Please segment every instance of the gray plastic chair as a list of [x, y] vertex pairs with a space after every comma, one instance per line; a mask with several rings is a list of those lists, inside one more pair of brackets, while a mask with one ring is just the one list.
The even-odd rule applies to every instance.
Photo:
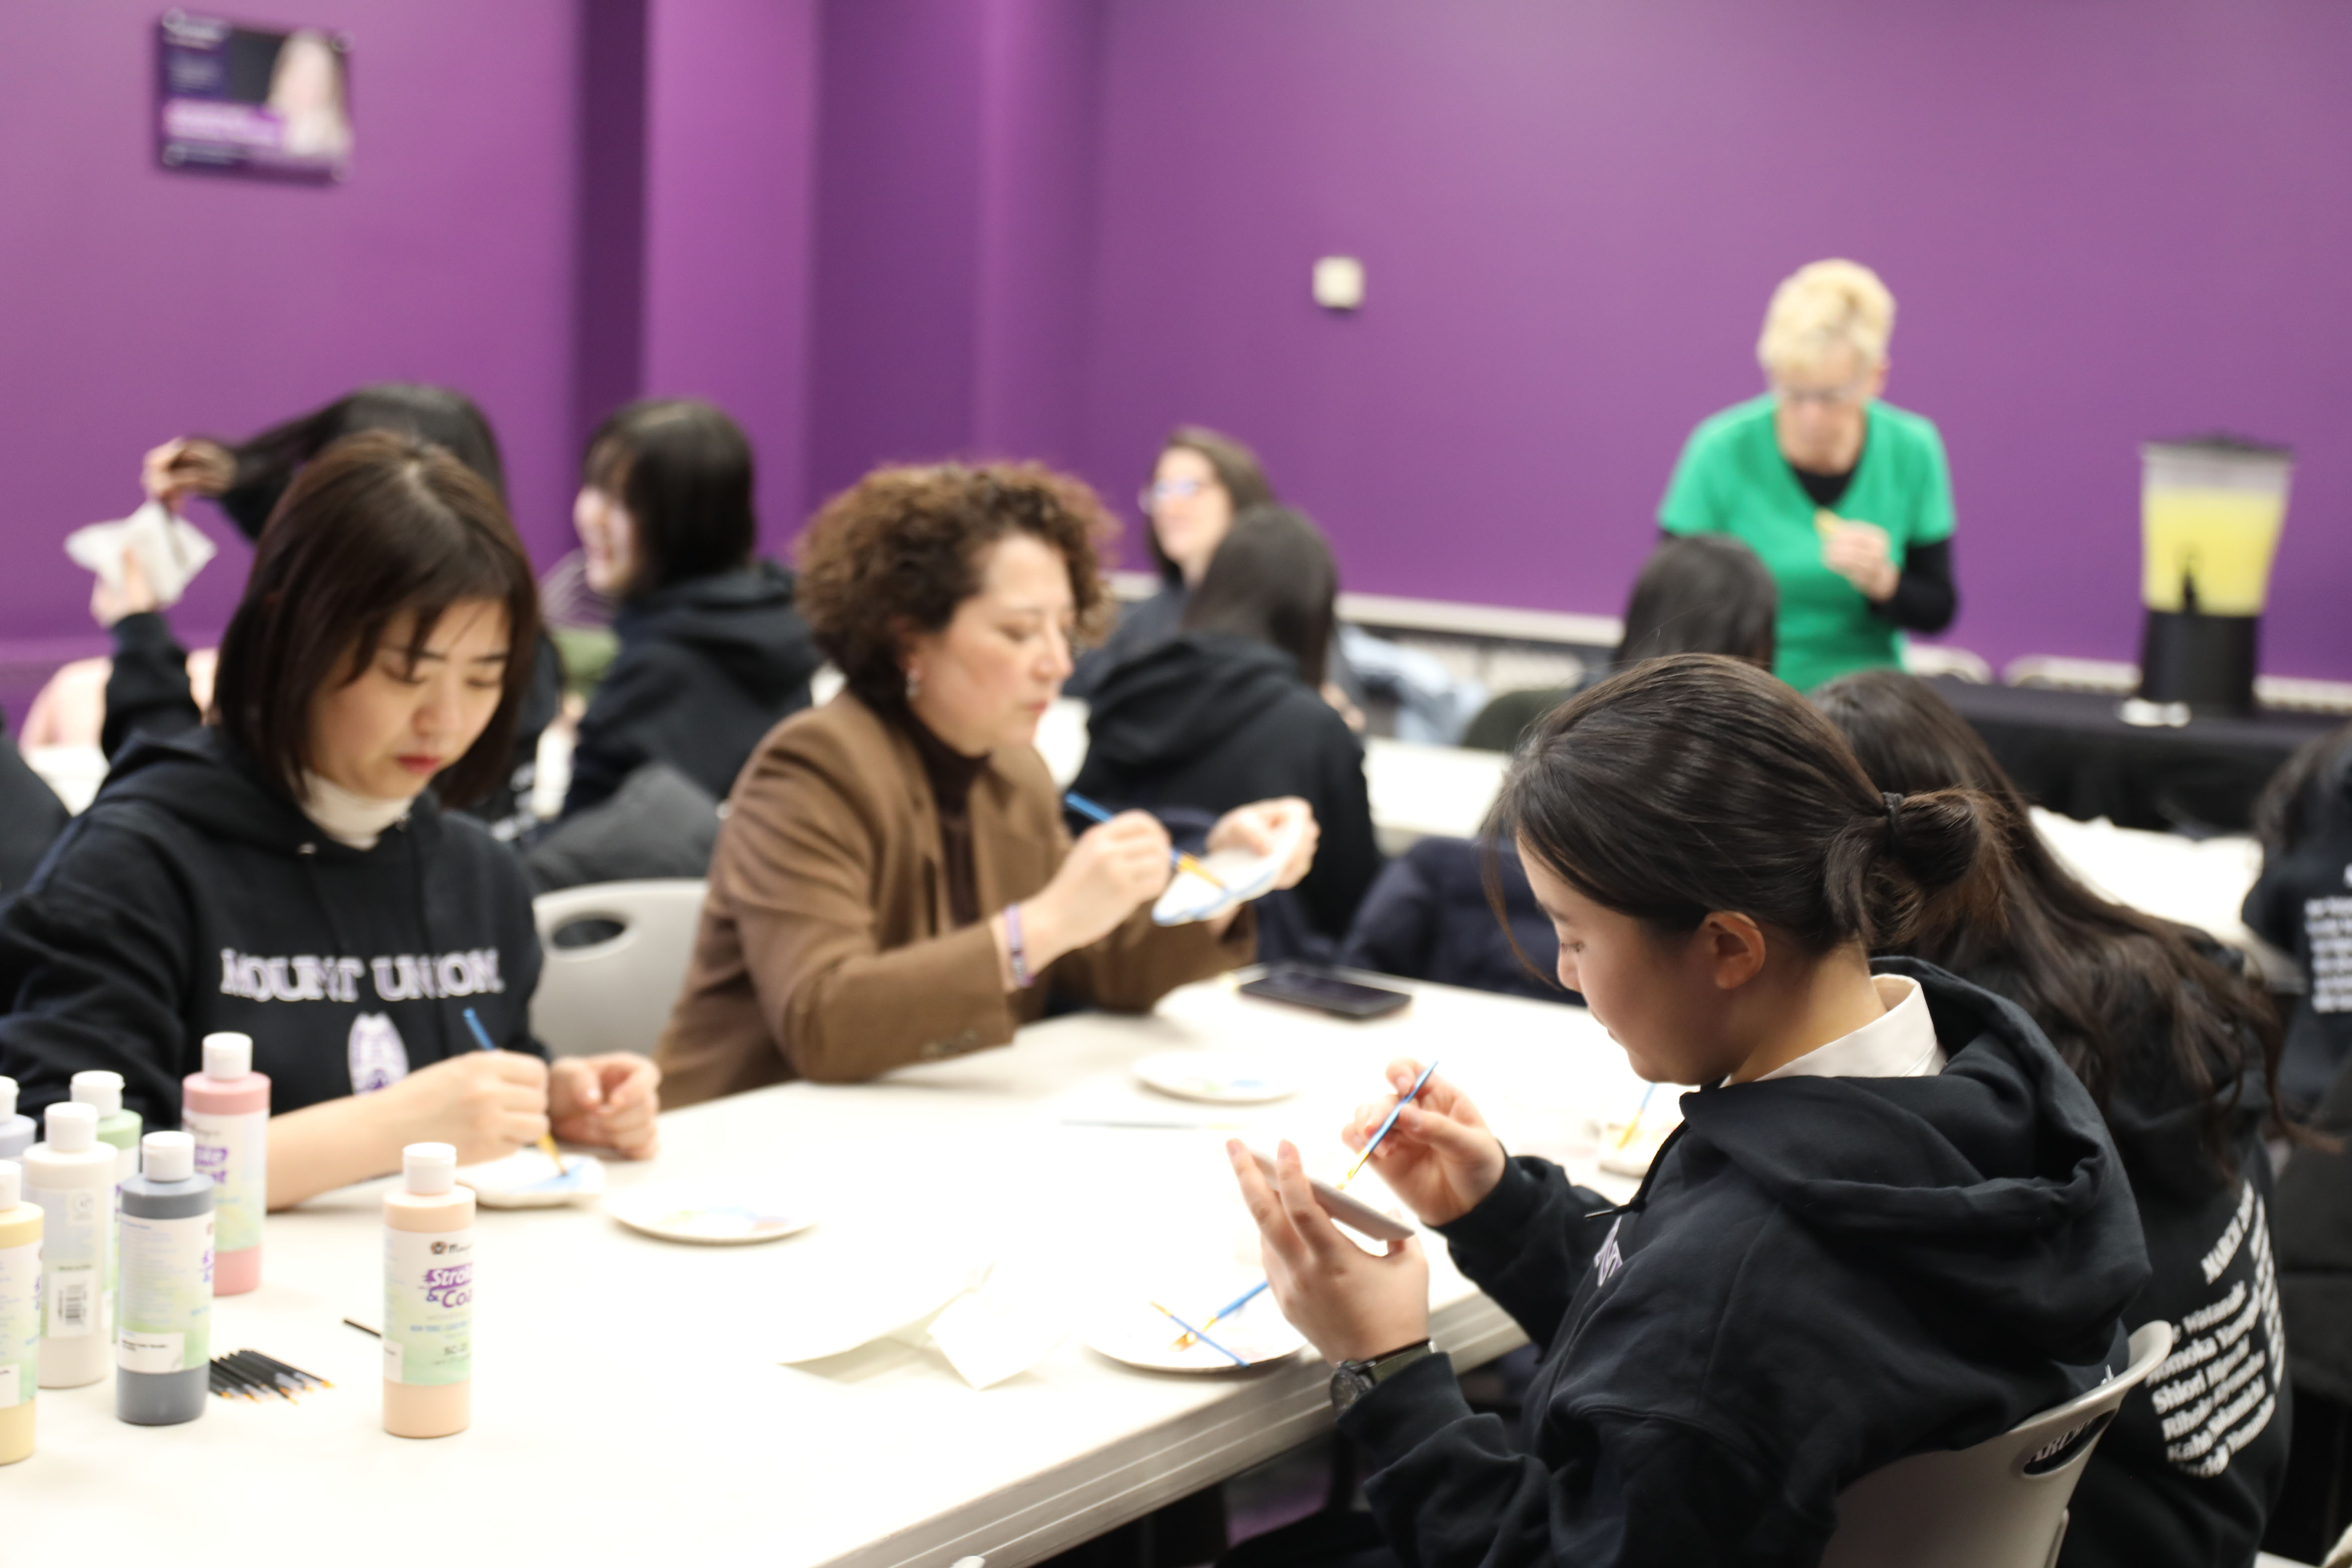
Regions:
[[[543, 967], [530, 1009], [531, 1030], [554, 1057], [580, 1056], [625, 1050], [651, 1054], [684, 984], [707, 885], [698, 878], [604, 883], [562, 889], [534, 899], [534, 920], [542, 945]], [[578, 947], [558, 947], [553, 938], [560, 929], [584, 921], [607, 921], [622, 929], [604, 940]]]
[[1821, 1561], [1823, 1568], [2053, 1568], [2068, 1524], [2067, 1506], [2084, 1464], [2121, 1402], [2170, 1354], [2175, 1336], [2169, 1322], [2143, 1325], [2129, 1337], [2130, 1364], [2121, 1376], [1969, 1449], [1912, 1455], [1864, 1477], [1843, 1493], [1837, 1503], [1839, 1524]]

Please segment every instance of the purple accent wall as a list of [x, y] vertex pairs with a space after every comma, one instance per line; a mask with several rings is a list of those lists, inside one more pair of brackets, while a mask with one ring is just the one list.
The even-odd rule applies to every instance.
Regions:
[[[125, 514], [139, 502], [138, 461], [145, 447], [184, 432], [241, 436], [372, 380], [442, 381], [474, 395], [498, 426], [523, 535], [543, 560], [569, 536], [577, 7], [569, 0], [303, 0], [295, 19], [352, 32], [357, 149], [350, 183], [320, 188], [161, 171], [152, 150], [153, 29], [161, 6], [131, 0], [84, 0], [72, 5], [12, 6], [0, 73], [0, 201], [9, 237], [0, 253], [0, 428], [8, 432], [10, 568], [0, 575], [0, 640], [16, 659], [104, 647], [85, 612], [91, 581], [58, 543], [73, 526]], [[200, 508], [224, 550], [173, 617], [188, 638], [216, 637], [241, 587], [250, 552], [223, 520]]]
[[[1890, 399], [1937, 420], [1954, 460], [1963, 613], [1948, 638], [2000, 661], [2029, 652], [2137, 658], [2138, 441], [2221, 426], [2295, 445], [2302, 459], [2267, 624], [2266, 668], [2352, 679], [2341, 606], [2352, 598], [2352, 326], [2343, 274], [2352, 246], [2352, 10], [2319, 0], [2259, 0], [2219, 9], [2184, 0], [1990, 0], [1893, 6], [1860, 0], [1598, 0], [1570, 6], [1519, 0], [1108, 0], [1085, 468], [1110, 494], [1126, 495], [1177, 419], [1223, 426], [1257, 445], [1280, 487], [1331, 531], [1351, 588], [1614, 614], [1654, 538], [1655, 508], [1681, 440], [1700, 416], [1761, 389], [1751, 350], [1771, 285], [1806, 259], [1850, 254], [1878, 267], [1900, 300]], [[1322, 314], [1307, 297], [1311, 259], [1336, 251], [1366, 260], [1369, 305], [1354, 319]]]

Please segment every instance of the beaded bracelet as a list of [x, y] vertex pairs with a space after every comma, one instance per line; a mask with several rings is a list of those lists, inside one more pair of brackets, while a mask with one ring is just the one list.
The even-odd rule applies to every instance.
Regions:
[[1019, 906], [1011, 903], [1003, 910], [1006, 933], [1009, 964], [1016, 984], [1024, 989], [1033, 985], [1034, 978], [1027, 964]]

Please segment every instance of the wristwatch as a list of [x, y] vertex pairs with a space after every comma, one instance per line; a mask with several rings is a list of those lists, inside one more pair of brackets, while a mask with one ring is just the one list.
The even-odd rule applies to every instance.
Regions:
[[1368, 1360], [1344, 1361], [1339, 1364], [1329, 1383], [1329, 1396], [1335, 1412], [1343, 1413], [1381, 1384], [1404, 1368], [1436, 1352], [1433, 1341], [1425, 1340]]

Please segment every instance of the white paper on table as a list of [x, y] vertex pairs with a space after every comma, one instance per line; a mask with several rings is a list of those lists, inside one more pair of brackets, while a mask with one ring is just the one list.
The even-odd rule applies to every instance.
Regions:
[[1026, 1371], [1050, 1353], [1071, 1331], [1068, 1318], [1054, 1299], [1034, 1292], [984, 1289], [964, 1295], [953, 1302], [930, 1324], [929, 1335], [959, 1373], [975, 1389], [983, 1389]]
[[150, 589], [162, 607], [175, 604], [196, 575], [217, 552], [213, 542], [186, 521], [167, 510], [160, 502], [150, 500], [125, 519], [89, 524], [68, 534], [63, 544], [68, 557], [98, 575], [111, 591], [121, 592], [125, 552], [136, 553]]

